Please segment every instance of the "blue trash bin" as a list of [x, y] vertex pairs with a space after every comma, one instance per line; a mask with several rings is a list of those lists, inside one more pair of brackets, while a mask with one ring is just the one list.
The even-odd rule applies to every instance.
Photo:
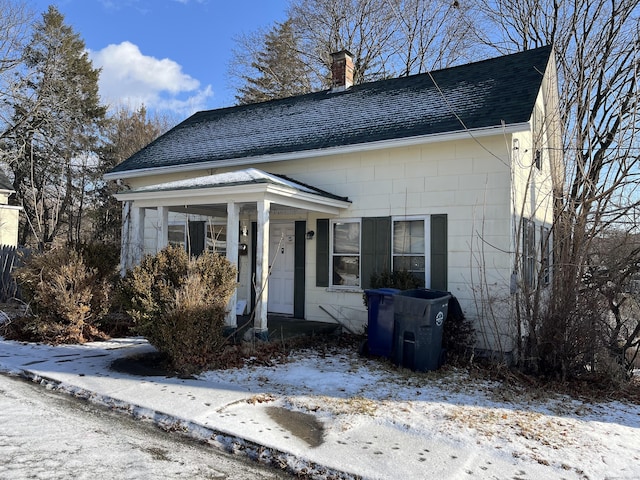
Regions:
[[368, 337], [367, 341], [368, 347], [368, 351], [371, 355], [391, 357], [394, 339], [393, 335], [394, 321], [394, 296], [402, 290], [390, 288], [364, 290], [367, 298], [368, 314], [368, 327], [367, 331]]
[[425, 289], [403, 290], [394, 296], [394, 332], [393, 355], [392, 361], [397, 365], [417, 371], [428, 371], [437, 370], [442, 364], [442, 337], [444, 322], [447, 317], [449, 301], [452, 295], [448, 292]]

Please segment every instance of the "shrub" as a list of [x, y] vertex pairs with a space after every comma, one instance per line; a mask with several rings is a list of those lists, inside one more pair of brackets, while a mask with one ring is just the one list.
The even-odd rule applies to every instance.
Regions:
[[191, 258], [183, 248], [170, 246], [155, 255], [146, 256], [138, 266], [128, 272], [123, 282], [122, 292], [128, 303], [127, 310], [136, 323], [136, 330], [161, 352], [168, 356], [173, 369], [183, 375], [195, 373], [216, 365], [225, 345], [223, 330], [227, 303], [236, 285], [236, 268], [225, 258], [213, 253], [206, 253], [197, 258]]
[[448, 314], [443, 327], [442, 347], [446, 352], [448, 363], [465, 363], [471, 360], [474, 354], [476, 339], [475, 329], [472, 322], [466, 318], [456, 298], [452, 296], [448, 306]]
[[402, 290], [406, 290], [424, 287], [424, 280], [417, 277], [411, 272], [404, 270], [399, 270], [401, 271], [384, 272], [380, 274], [373, 274], [371, 277], [371, 288], [375, 289], [380, 288], [394, 288]]
[[78, 246], [77, 251], [79, 252], [88, 268], [93, 269], [98, 276], [113, 284], [117, 282], [119, 278], [120, 247], [118, 245], [96, 242], [90, 242]]
[[[77, 248], [88, 268], [95, 269], [99, 277], [114, 286], [113, 293], [117, 295], [118, 289], [114, 287], [119, 286], [120, 278], [120, 246], [112, 243], [105, 243], [96, 241], [80, 245]], [[104, 315], [99, 316], [95, 325], [103, 332], [107, 335], [113, 337], [120, 337], [132, 335], [133, 323], [133, 319], [123, 310], [123, 302], [115, 295], [113, 295], [109, 305], [109, 311]]]
[[[372, 274], [370, 278], [370, 289], [389, 288], [393, 288], [401, 290], [406, 290], [424, 287], [424, 281], [413, 274], [405, 270], [399, 271], [390, 271]], [[363, 304], [368, 307], [366, 293], [363, 296]]]
[[24, 265], [15, 270], [14, 275], [24, 298], [29, 304], [31, 314], [16, 320], [8, 336], [51, 343], [82, 343], [89, 340], [105, 337], [95, 325], [96, 321], [108, 311], [112, 289], [110, 281], [102, 276], [97, 270], [86, 265], [80, 253], [70, 247], [57, 247], [45, 252], [34, 254], [25, 259]]

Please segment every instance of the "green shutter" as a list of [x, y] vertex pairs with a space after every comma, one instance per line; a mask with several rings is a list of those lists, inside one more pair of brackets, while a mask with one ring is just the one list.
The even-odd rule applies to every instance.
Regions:
[[391, 271], [391, 217], [366, 217], [362, 219], [361, 242], [361, 286], [363, 289], [370, 288], [372, 275]]
[[447, 256], [448, 258], [447, 231], [447, 214], [441, 215], [433, 215], [430, 217], [431, 221], [431, 241], [430, 245], [431, 249], [431, 270], [430, 272], [431, 280], [430, 289], [448, 291], [448, 281], [447, 277], [448, 265]]
[[204, 250], [205, 226], [205, 221], [189, 221], [188, 224], [188, 231], [189, 251], [190, 255], [194, 256], [198, 256], [202, 254]]
[[315, 239], [316, 237], [316, 286], [321, 287], [329, 287], [329, 219], [317, 219]]
[[294, 318], [304, 318], [305, 313], [304, 309], [305, 297], [305, 276], [306, 254], [306, 221], [295, 221], [295, 249], [294, 272]]
[[[251, 245], [251, 279], [256, 279], [257, 255], [257, 222], [251, 222], [251, 229], [250, 233]], [[255, 289], [254, 282], [251, 282], [250, 297], [251, 304], [250, 307], [250, 312], [253, 313], [256, 303], [256, 293]]]

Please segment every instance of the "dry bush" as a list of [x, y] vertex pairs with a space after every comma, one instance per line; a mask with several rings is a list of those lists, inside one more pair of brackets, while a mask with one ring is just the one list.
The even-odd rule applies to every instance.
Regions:
[[111, 298], [112, 287], [110, 281], [102, 276], [97, 270], [88, 267], [79, 253], [71, 248], [59, 247], [45, 252], [32, 255], [26, 259], [24, 265], [17, 269], [14, 274], [23, 296], [28, 303], [30, 313], [14, 320], [7, 334], [11, 338], [15, 338], [52, 343], [82, 343], [86, 341], [105, 337], [95, 325], [96, 321], [108, 311]]
[[169, 310], [157, 318], [144, 329], [148, 341], [160, 351], [168, 355], [174, 368], [181, 374], [187, 374], [196, 373], [214, 364], [226, 342], [223, 334], [224, 320], [227, 309], [220, 302], [208, 303], [205, 295], [201, 294], [210, 290], [202, 277], [194, 273], [189, 273], [185, 279], [183, 284], [175, 290], [175, 303]]
[[169, 246], [157, 254], [145, 257], [139, 265], [127, 273], [122, 285], [122, 293], [127, 302], [127, 311], [136, 322], [135, 329], [161, 352], [169, 356], [172, 368], [180, 374], [185, 375], [199, 372], [218, 363], [226, 344], [223, 332], [227, 303], [236, 285], [236, 269], [227, 259], [216, 254], [206, 253], [197, 258], [191, 258], [183, 248]]

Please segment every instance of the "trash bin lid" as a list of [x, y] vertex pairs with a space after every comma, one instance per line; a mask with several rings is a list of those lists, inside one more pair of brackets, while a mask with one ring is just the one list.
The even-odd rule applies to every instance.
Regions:
[[380, 288], [378, 289], [369, 289], [365, 290], [365, 294], [369, 296], [369, 295], [373, 295], [392, 296], [402, 291], [400, 289], [390, 288]]
[[452, 296], [450, 292], [435, 290], [421, 288], [419, 289], [401, 290], [397, 295], [421, 299], [426, 300], [438, 300], [450, 298]]

